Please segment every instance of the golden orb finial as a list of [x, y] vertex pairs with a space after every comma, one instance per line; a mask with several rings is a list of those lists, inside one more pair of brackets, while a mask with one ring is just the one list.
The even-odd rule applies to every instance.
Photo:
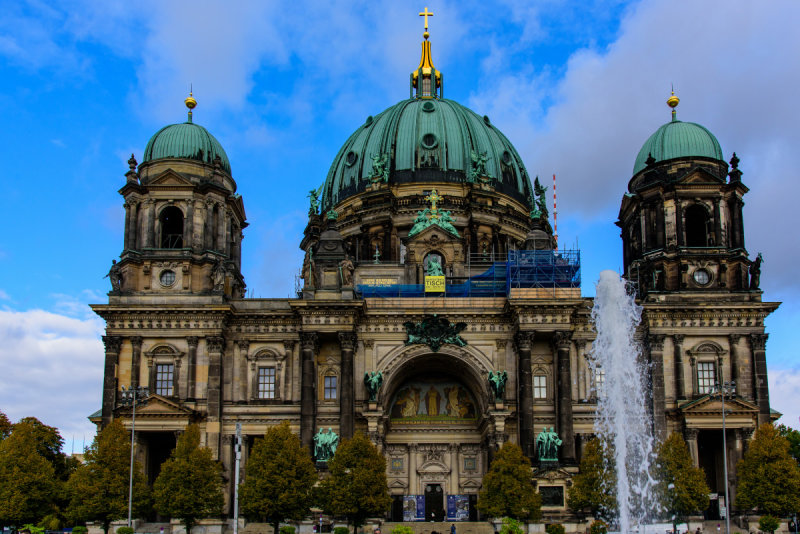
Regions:
[[190, 95], [186, 98], [184, 102], [187, 108], [189, 109], [188, 114], [188, 122], [192, 122], [192, 110], [197, 106], [197, 101], [193, 98], [193, 94], [190, 89]]
[[672, 121], [676, 120], [676, 113], [675, 109], [681, 100], [676, 96], [674, 92], [674, 87], [671, 91], [671, 95], [666, 102], [669, 107], [672, 108]]

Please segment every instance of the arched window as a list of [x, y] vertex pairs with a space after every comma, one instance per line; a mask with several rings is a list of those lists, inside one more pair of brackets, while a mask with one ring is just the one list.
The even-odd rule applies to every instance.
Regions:
[[174, 206], [170, 206], [162, 210], [159, 218], [160, 222], [161, 239], [160, 241], [161, 245], [160, 248], [173, 249], [183, 248], [183, 214], [181, 210]]
[[685, 212], [686, 230], [686, 245], [690, 247], [704, 247], [708, 246], [708, 224], [709, 218], [706, 210], [702, 205], [696, 204], [689, 207]]

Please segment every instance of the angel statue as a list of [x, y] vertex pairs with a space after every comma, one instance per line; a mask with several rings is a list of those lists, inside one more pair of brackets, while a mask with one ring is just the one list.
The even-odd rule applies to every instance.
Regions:
[[383, 376], [381, 372], [365, 372], [364, 377], [364, 383], [370, 396], [369, 399], [370, 402], [376, 402], [377, 396], [378, 391], [382, 384], [383, 380]]
[[320, 197], [324, 184], [315, 190], [313, 188], [306, 197], [310, 199], [309, 215], [314, 215], [318, 214], [320, 203]]

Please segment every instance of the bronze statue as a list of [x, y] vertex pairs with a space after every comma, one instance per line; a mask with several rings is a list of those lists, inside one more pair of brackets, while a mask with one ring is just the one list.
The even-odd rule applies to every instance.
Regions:
[[759, 288], [760, 282], [760, 275], [761, 265], [763, 261], [762, 254], [758, 253], [755, 261], [751, 264], [749, 269], [750, 279], [750, 283], [749, 287], [751, 290]]
[[382, 384], [383, 380], [383, 376], [381, 372], [365, 372], [364, 377], [364, 383], [370, 396], [369, 399], [370, 402], [376, 402], [377, 398], [378, 391]]
[[495, 373], [494, 371], [490, 371], [488, 378], [490, 387], [494, 394], [496, 400], [502, 400], [504, 392], [507, 379], [507, 372], [505, 371]]

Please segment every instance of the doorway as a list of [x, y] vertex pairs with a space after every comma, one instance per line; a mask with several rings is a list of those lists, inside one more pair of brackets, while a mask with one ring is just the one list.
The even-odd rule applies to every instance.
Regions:
[[425, 508], [426, 520], [439, 522], [444, 521], [444, 497], [441, 485], [439, 484], [427, 484], [425, 490]]

